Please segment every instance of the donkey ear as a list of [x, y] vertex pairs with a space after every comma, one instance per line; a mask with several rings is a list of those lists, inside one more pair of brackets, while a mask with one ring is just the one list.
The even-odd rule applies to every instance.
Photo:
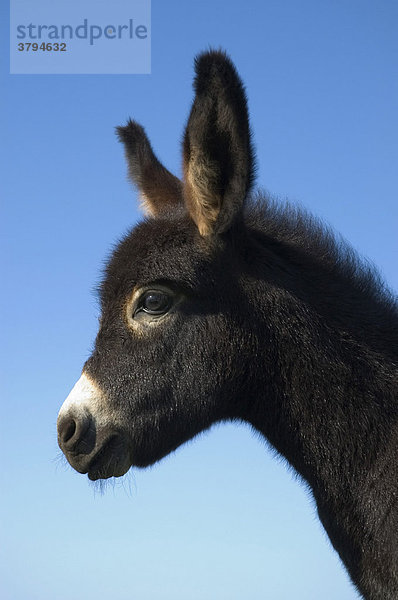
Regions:
[[229, 228], [241, 209], [254, 179], [254, 157], [251, 141], [246, 97], [244, 87], [234, 66], [226, 54], [221, 51], [211, 51], [200, 55], [195, 60], [196, 76], [194, 82], [195, 97], [184, 135], [183, 146], [184, 186], [184, 197], [189, 213], [196, 224], [202, 236], [223, 232]]
[[139, 190], [141, 202], [145, 212], [155, 217], [162, 212], [175, 206], [182, 202], [182, 182], [164, 167], [157, 158], [153, 151], [150, 143], [143, 128], [136, 122], [129, 120], [126, 126], [116, 128], [119, 139], [124, 145], [128, 165], [129, 177]]

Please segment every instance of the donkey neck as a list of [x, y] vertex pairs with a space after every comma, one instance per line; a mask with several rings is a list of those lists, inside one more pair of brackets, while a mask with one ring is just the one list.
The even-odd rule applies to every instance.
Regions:
[[260, 195], [258, 204], [249, 203], [245, 216], [249, 232], [249, 260], [253, 266], [254, 276], [284, 289], [311, 309], [330, 327], [339, 332], [341, 336], [354, 340], [362, 346], [398, 364], [398, 309], [396, 297], [385, 285], [376, 269], [369, 263], [361, 259], [349, 244], [340, 236], [334, 233], [311, 215], [288, 204], [284, 206], [275, 203], [265, 196]]
[[[364, 281], [363, 274], [349, 278], [343, 264], [315, 260], [311, 252], [258, 232], [248, 261], [247, 294], [252, 306], [260, 351], [258, 355], [255, 398], [249, 420], [275, 447], [310, 485], [317, 503], [319, 515], [333, 543], [357, 585], [366, 592], [366, 569], [377, 580], [383, 581], [383, 572], [395, 578], [398, 594], [398, 551], [396, 539], [391, 540], [391, 532], [398, 529], [398, 507], [394, 500], [396, 484], [396, 459], [398, 452], [398, 404], [395, 394], [397, 363], [391, 359], [388, 326], [397, 328], [390, 298], [376, 293], [377, 281], [369, 281], [362, 298], [360, 291]], [[369, 598], [390, 598], [383, 589], [380, 596], [369, 594]]]
[[[256, 221], [262, 227], [250, 232], [250, 241], [246, 246], [244, 287], [251, 306], [247, 307], [247, 313], [253, 315], [252, 327], [259, 337], [258, 388], [259, 403], [255, 406], [261, 420], [264, 416], [262, 409], [272, 397], [275, 404], [265, 420], [272, 415], [287, 427], [287, 440], [283, 440], [284, 427], [274, 422], [271, 428], [282, 444], [287, 444], [287, 452], [292, 448], [294, 456], [287, 456], [306, 479], [316, 479], [324, 470], [330, 479], [333, 469], [340, 484], [352, 482], [355, 468], [362, 474], [365, 466], [370, 467], [398, 427], [398, 403], [395, 390], [398, 366], [396, 340], [398, 329], [398, 310], [391, 297], [380, 285], [373, 273], [362, 267], [350, 248], [340, 248], [331, 235], [324, 232], [321, 227], [312, 227], [313, 240], [308, 222], [297, 222], [290, 214], [278, 214], [277, 223]], [[293, 462], [303, 453], [303, 471]], [[313, 460], [312, 451], [316, 454], [311, 474], [306, 472]], [[260, 390], [265, 390], [268, 398], [264, 398]]]

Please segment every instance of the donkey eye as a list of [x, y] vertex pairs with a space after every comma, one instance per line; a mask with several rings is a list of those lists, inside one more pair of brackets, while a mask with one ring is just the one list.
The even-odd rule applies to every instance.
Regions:
[[146, 292], [142, 297], [140, 302], [140, 306], [138, 307], [138, 311], [142, 310], [146, 313], [152, 315], [161, 315], [166, 313], [169, 309], [172, 303], [172, 299], [170, 295], [163, 291], [159, 290], [152, 290]]

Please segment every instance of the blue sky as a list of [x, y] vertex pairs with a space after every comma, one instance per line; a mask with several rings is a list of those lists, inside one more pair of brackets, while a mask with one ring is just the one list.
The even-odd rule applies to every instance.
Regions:
[[[180, 174], [180, 137], [192, 98], [192, 67], [194, 54], [211, 46], [227, 49], [246, 83], [258, 160], [258, 183], [280, 197], [299, 202], [341, 232], [365, 256], [377, 264], [392, 287], [398, 289], [397, 256], [397, 3], [390, 1], [264, 1], [204, 0], [200, 2], [157, 1], [152, 2], [152, 75], [9, 75], [7, 41], [1, 54], [1, 187], [2, 329], [3, 333], [1, 447], [2, 462], [0, 579], [2, 600], [50, 600], [114, 598], [118, 600], [289, 599], [354, 600], [357, 596], [317, 519], [309, 492], [248, 427], [227, 425], [214, 428], [147, 471], [135, 471], [99, 495], [86, 479], [57, 461], [56, 416], [91, 349], [97, 326], [98, 308], [92, 291], [99, 279], [101, 266], [115, 241], [139, 219], [134, 193], [127, 182], [122, 149], [113, 132], [130, 115], [144, 125], [158, 155], [170, 169]], [[2, 40], [7, 40], [8, 8], [2, 3]]]

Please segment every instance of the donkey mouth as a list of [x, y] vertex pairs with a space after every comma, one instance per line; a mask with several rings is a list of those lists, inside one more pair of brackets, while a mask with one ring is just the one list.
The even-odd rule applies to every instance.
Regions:
[[66, 457], [70, 465], [77, 471], [82, 474], [87, 474], [90, 480], [107, 479], [111, 477], [119, 477], [124, 475], [129, 469], [131, 465], [130, 455], [127, 444], [122, 436], [118, 434], [114, 434], [106, 439], [99, 446], [98, 442], [96, 448], [91, 454], [77, 453], [79, 452], [64, 451]]
[[129, 454], [125, 440], [119, 435], [114, 435], [107, 440], [91, 459], [88, 464], [86, 471], [90, 480], [94, 481], [100, 479], [107, 479], [111, 477], [119, 477], [124, 475], [129, 469], [131, 465]]

